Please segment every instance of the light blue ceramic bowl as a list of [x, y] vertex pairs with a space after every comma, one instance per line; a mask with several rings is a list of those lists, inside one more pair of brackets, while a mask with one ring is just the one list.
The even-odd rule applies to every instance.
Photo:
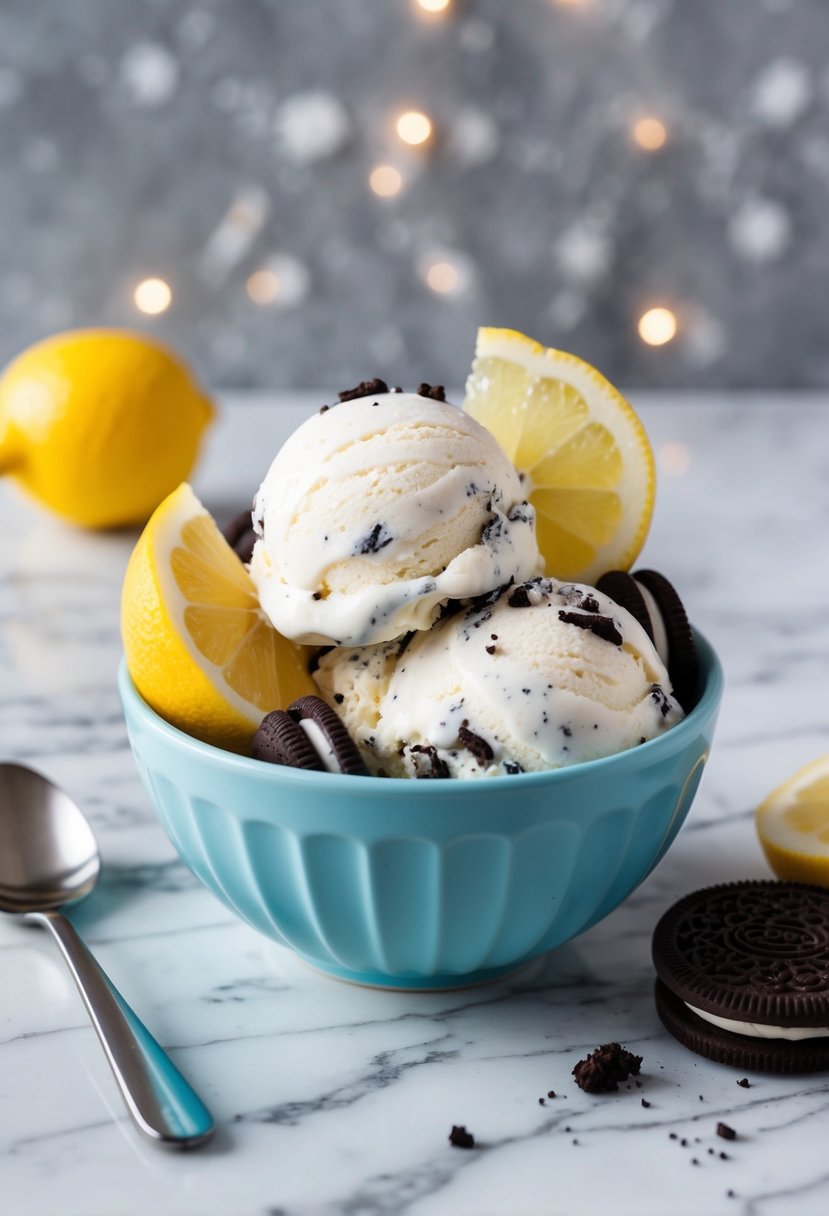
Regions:
[[164, 826], [184, 862], [229, 907], [252, 926], [331, 975], [373, 985], [420, 989], [452, 987], [491, 979], [569, 940], [614, 910], [656, 865], [674, 838], [691, 805], [708, 754], [722, 692], [722, 669], [709, 643], [697, 633], [702, 670], [701, 698], [691, 715], [665, 735], [619, 755], [553, 771], [474, 781], [407, 781], [300, 771], [241, 757], [197, 741], [166, 723], [141, 699], [122, 663], [119, 682], [128, 732], [139, 770]]

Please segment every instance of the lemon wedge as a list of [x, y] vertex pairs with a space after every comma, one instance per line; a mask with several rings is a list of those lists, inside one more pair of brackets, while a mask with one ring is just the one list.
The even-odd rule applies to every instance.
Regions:
[[652, 451], [643, 426], [630, 405], [600, 373], [578, 357], [539, 344], [524, 335], [508, 329], [483, 328], [478, 331], [475, 357], [466, 385], [465, 409], [494, 435], [523, 478], [527, 496], [536, 510], [538, 542], [550, 576], [593, 584], [608, 569], [629, 569], [642, 547], [652, 518], [655, 489], [655, 469]]
[[803, 767], [769, 795], [756, 811], [755, 822], [759, 838], [767, 859], [774, 873], [781, 879], [829, 886], [829, 755], [825, 755]]
[[204, 741], [235, 751], [248, 751], [251, 736], [267, 712], [285, 707], [299, 696], [316, 692], [307, 669], [311, 652], [279, 635], [261, 610], [254, 586], [245, 568], [186, 482], [167, 497], [153, 513], [131, 556], [122, 588], [121, 629], [128, 670], [139, 692], [158, 714], [180, 729]]

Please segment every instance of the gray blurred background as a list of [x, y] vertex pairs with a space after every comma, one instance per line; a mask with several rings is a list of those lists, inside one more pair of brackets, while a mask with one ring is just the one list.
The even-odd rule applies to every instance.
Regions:
[[[214, 386], [342, 386], [375, 373], [410, 387], [422, 379], [458, 384], [465, 377], [478, 324], [507, 325], [582, 355], [628, 386], [813, 386], [829, 384], [827, 321], [829, 175], [829, 2], [816, 0], [451, 0], [444, 12], [429, 16], [415, 0], [1, 0], [0, 22], [0, 361], [55, 329], [100, 323], [140, 326], [179, 346]], [[654, 307], [671, 310], [677, 334], [657, 347], [639, 336], [640, 318]], [[427, 142], [410, 147], [397, 134], [396, 119], [407, 109], [425, 112], [433, 126]]]

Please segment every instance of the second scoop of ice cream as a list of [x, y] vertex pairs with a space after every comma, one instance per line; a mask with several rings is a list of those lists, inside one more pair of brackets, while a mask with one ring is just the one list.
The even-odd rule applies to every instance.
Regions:
[[263, 608], [279, 631], [298, 642], [353, 646], [386, 641], [411, 630], [429, 629], [443, 600], [477, 596], [511, 580], [522, 581], [541, 570], [532, 508], [526, 503], [517, 473], [489, 432], [456, 406], [411, 394], [382, 394], [346, 402], [309, 419], [284, 443], [257, 494], [253, 519], [259, 535], [250, 568]]
[[402, 643], [329, 653], [322, 658], [315, 678], [325, 697], [334, 704], [373, 771], [390, 776], [473, 777], [553, 768], [611, 755], [654, 737], [680, 721], [684, 714], [671, 694], [669, 676], [645, 631], [627, 611], [593, 588], [537, 578], [522, 585], [508, 587], [438, 623], [428, 634], [415, 634], [404, 647]]

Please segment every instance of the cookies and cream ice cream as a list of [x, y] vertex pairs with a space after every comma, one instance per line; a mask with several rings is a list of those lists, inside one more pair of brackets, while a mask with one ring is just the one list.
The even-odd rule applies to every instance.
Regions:
[[428, 630], [446, 600], [476, 597], [511, 581], [522, 582], [543, 568], [535, 536], [533, 509], [526, 502], [519, 477], [493, 436], [470, 416], [451, 404], [416, 394], [382, 393], [353, 400], [315, 415], [296, 430], [277, 454], [256, 496], [253, 517], [258, 537], [249, 568], [264, 610], [280, 633], [298, 642], [350, 646], [384, 642], [413, 630]]
[[324, 698], [336, 707], [372, 772], [392, 776], [472, 777], [549, 769], [615, 754], [660, 734], [682, 719], [684, 712], [671, 694], [670, 677], [646, 631], [628, 611], [594, 588], [539, 577], [500, 589], [445, 617], [429, 630], [378, 646], [332, 650], [322, 657], [314, 677]]

